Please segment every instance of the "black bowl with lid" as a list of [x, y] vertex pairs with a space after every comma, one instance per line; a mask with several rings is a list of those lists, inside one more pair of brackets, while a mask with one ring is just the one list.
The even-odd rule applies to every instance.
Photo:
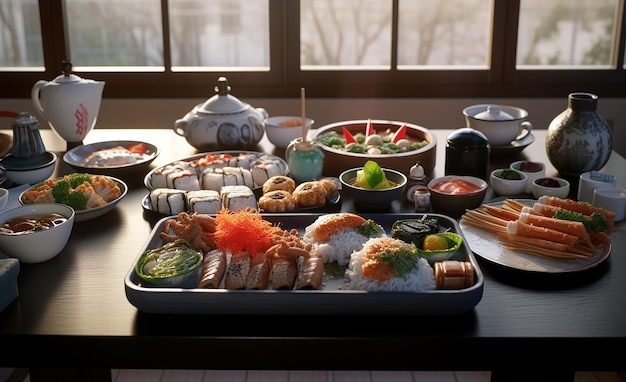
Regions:
[[446, 140], [446, 152], [445, 175], [457, 175], [472, 176], [487, 180], [490, 149], [487, 137], [479, 131], [471, 128], [460, 128], [451, 133]]

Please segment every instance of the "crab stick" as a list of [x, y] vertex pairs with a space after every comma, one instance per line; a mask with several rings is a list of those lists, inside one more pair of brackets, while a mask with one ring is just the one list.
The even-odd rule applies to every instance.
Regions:
[[521, 212], [519, 216], [519, 222], [525, 223], [554, 230], [576, 236], [581, 242], [591, 247], [593, 247], [590, 237], [582, 222], [559, 219]]
[[576, 236], [554, 230], [549, 228], [537, 226], [530, 224], [524, 223], [518, 220], [519, 221], [509, 221], [507, 224], [507, 233], [510, 235], [517, 235], [525, 237], [545, 240], [563, 244], [570, 246], [574, 244], [578, 239]]

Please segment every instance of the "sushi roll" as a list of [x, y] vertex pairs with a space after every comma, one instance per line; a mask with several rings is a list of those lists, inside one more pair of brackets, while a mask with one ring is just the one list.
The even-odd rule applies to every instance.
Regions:
[[258, 206], [256, 198], [251, 188], [243, 185], [236, 185], [232, 186], [225, 186], [220, 189], [220, 195], [222, 203], [222, 207], [234, 211], [241, 211], [247, 208], [247, 207], [253, 210], [258, 210]]
[[221, 250], [215, 249], [208, 252], [204, 255], [202, 271], [200, 280], [198, 284], [198, 288], [204, 288], [215, 289], [219, 287], [226, 270], [226, 254]]
[[246, 286], [251, 264], [251, 258], [249, 252], [243, 252], [236, 255], [232, 255], [226, 271], [225, 280], [225, 288], [231, 290], [244, 289]]
[[195, 171], [185, 170], [173, 172], [167, 175], [167, 184], [168, 188], [178, 189], [183, 190], [191, 191], [192, 190], [201, 190], [200, 185], [198, 177]]
[[219, 192], [214, 190], [196, 190], [187, 192], [187, 203], [190, 214], [191, 213], [215, 214], [222, 208]]
[[223, 173], [222, 172], [218, 172], [213, 168], [207, 168], [202, 171], [201, 177], [201, 188], [205, 190], [213, 190], [218, 191], [225, 185]]
[[150, 191], [150, 204], [151, 210], [167, 215], [176, 214], [187, 211], [186, 191], [167, 188], [158, 188]]
[[251, 290], [259, 290], [266, 289], [269, 279], [271, 269], [271, 265], [270, 260], [266, 253], [261, 253], [251, 258], [251, 262], [250, 271], [247, 278], [246, 285], [246, 289]]
[[299, 290], [320, 289], [324, 272], [324, 262], [322, 256], [316, 253], [313, 253], [302, 258], [302, 262], [299, 267], [296, 282], [295, 289]]
[[272, 259], [271, 278], [272, 290], [288, 290], [293, 289], [297, 274], [297, 257], [283, 257], [276, 256]]

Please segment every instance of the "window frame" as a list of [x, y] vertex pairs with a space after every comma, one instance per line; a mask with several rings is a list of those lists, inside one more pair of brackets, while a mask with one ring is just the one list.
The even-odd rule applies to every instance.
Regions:
[[[626, 34], [624, 0], [620, 0], [620, 8], [616, 18], [619, 38], [616, 44], [616, 60], [612, 69], [550, 69], [516, 70], [516, 54], [519, 0], [494, 0], [494, 20], [492, 38], [492, 52], [488, 69], [448, 70], [396, 70], [397, 29], [392, 31], [392, 54], [391, 71], [301, 71], [299, 49], [299, 1], [287, 0], [269, 0], [270, 13], [270, 70], [262, 72], [172, 72], [169, 52], [167, 0], [161, 0], [164, 31], [165, 70], [161, 72], [75, 72], [81, 77], [106, 81], [104, 98], [206, 98], [212, 96], [218, 77], [226, 75], [235, 95], [245, 98], [297, 98], [302, 87], [307, 88], [307, 97], [320, 98], [455, 98], [504, 97], [560, 97], [573, 91], [588, 91], [607, 97], [626, 97], [626, 72], [624, 62]], [[68, 55], [67, 39], [65, 34], [63, 0], [39, 0], [44, 50], [45, 71], [41, 72], [0, 72], [0, 98], [29, 98], [32, 85], [39, 79], [52, 80], [61, 73], [61, 63]], [[397, 26], [398, 0], [393, 0], [393, 25]]]

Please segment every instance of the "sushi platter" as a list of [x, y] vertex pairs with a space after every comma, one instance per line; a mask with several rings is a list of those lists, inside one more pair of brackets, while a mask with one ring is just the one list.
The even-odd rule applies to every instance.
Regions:
[[[459, 314], [472, 310], [482, 299], [484, 279], [476, 260], [466, 243], [462, 244], [452, 259], [470, 263], [474, 268], [473, 285], [454, 290], [434, 289], [421, 292], [370, 292], [363, 290], [347, 289], [344, 276], [346, 267], [331, 263], [325, 265], [322, 288], [311, 290], [239, 290], [171, 287], [166, 287], [147, 284], [136, 273], [135, 266], [146, 251], [161, 247], [164, 243], [160, 235], [171, 216], [163, 218], [157, 223], [125, 277], [125, 290], [128, 301], [141, 312], [166, 314], [263, 315], [283, 314], [290, 315], [352, 315], [361, 314], [384, 315], [450, 315]], [[439, 221], [441, 232], [453, 232], [463, 237], [463, 232], [456, 221], [444, 215], [435, 214], [421, 215], [413, 213], [392, 214], [360, 214], [363, 218], [375, 220], [389, 235], [394, 222], [404, 219], [435, 218]], [[323, 213], [295, 213], [263, 213], [263, 219], [287, 229], [296, 229], [303, 234], [306, 227], [315, 222]]]

